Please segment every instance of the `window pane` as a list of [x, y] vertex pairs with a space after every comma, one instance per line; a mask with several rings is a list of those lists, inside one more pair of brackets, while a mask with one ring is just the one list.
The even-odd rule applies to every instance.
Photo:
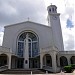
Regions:
[[29, 43], [29, 57], [31, 57], [31, 43]]
[[38, 40], [36, 35], [30, 32], [25, 32], [19, 36], [18, 43], [18, 55], [22, 57], [23, 57], [23, 51], [26, 49], [23, 47], [26, 47], [26, 43], [25, 38], [26, 40], [26, 36], [28, 33], [28, 44], [29, 48], [28, 46], [29, 50], [29, 57], [33, 57], [37, 55], [38, 55], [38, 51], [39, 53], [38, 48], [39, 50], [38, 45]]
[[38, 55], [38, 46], [37, 42], [34, 42], [32, 45], [32, 55], [33, 57], [37, 55]]
[[23, 57], [24, 45], [24, 43], [22, 42], [18, 42], [18, 55], [22, 57]]
[[37, 40], [37, 38], [34, 34], [29, 32], [29, 34], [28, 32], [29, 38], [33, 39], [31, 40], [33, 41]]
[[19, 40], [20, 41], [24, 41], [24, 40], [26, 37], [26, 33], [24, 33], [20, 35]]

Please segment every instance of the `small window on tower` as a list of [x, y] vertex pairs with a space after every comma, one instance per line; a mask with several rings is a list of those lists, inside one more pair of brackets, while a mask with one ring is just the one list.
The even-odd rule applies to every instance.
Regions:
[[55, 10], [56, 12], [56, 9]]
[[51, 9], [48, 10], [51, 12]]
[[54, 8], [52, 8], [53, 13], [54, 12]]

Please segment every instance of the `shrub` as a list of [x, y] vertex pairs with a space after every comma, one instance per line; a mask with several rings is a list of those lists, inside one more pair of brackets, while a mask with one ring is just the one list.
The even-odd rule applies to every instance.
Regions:
[[72, 69], [75, 69], [75, 64], [71, 64]]
[[72, 72], [72, 66], [71, 65], [69, 66], [64, 66], [64, 70], [68, 73]]

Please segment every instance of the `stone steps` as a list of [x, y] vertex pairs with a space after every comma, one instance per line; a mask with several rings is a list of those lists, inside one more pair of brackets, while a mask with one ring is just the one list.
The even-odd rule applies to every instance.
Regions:
[[23, 69], [10, 69], [12, 70], [7, 70], [0, 72], [0, 74], [31, 74], [31, 70], [32, 72], [32, 74], [44, 74], [46, 73], [42, 71], [37, 69], [31, 69], [27, 70]]

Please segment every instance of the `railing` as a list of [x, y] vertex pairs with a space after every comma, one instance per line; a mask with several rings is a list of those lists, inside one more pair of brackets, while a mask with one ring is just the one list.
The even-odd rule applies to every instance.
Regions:
[[59, 51], [60, 54], [75, 54], [75, 51]]
[[43, 69], [44, 68], [52, 69], [52, 67], [43, 65]]
[[54, 51], [58, 51], [58, 48], [54, 46], [51, 46], [43, 48], [40, 49], [40, 53], [51, 51], [51, 52]]
[[40, 53], [47, 52], [51, 50], [51, 47], [45, 47], [47, 48], [42, 48], [40, 49]]
[[8, 69], [8, 65], [5, 65], [3, 66], [0, 67], [0, 72]]
[[49, 66], [43, 65], [43, 69], [49, 71], [51, 71], [52, 73], [53, 68]]
[[10, 52], [10, 48], [8, 48], [0, 46], [0, 52]]

